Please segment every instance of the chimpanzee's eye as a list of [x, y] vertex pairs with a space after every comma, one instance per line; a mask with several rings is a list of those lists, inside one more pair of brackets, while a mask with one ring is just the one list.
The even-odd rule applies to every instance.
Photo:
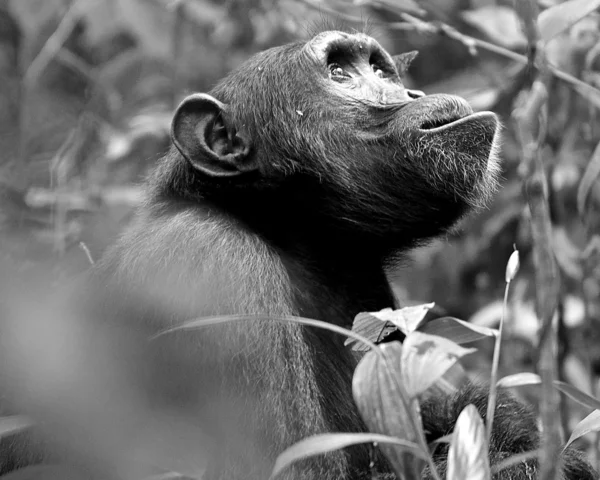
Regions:
[[341, 79], [348, 78], [349, 76], [339, 64], [337, 64], [333, 63], [329, 65], [330, 75], [332, 79]]
[[383, 78], [384, 74], [383, 70], [376, 65], [374, 64], [371, 65], [373, 71], [378, 77]]

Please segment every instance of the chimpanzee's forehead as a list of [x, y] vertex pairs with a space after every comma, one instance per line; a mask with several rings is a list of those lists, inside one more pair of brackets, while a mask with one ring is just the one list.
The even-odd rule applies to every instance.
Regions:
[[363, 33], [348, 33], [340, 31], [328, 31], [319, 34], [307, 42], [306, 47], [319, 58], [326, 57], [329, 52], [337, 48], [342, 48], [348, 51], [361, 50], [369, 51], [376, 50], [382, 50], [380, 44], [373, 38]]

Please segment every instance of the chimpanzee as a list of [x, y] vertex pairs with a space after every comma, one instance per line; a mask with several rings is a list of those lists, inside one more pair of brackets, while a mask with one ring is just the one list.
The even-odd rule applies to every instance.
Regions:
[[[470, 210], [485, 203], [496, 187], [498, 119], [492, 112], [475, 113], [463, 99], [446, 95], [429, 95], [405, 89], [401, 77], [405, 57], [391, 57], [374, 39], [364, 34], [329, 31], [310, 39], [260, 52], [216, 86], [210, 94], [193, 94], [184, 100], [175, 113], [172, 125], [173, 148], [149, 179], [146, 199], [131, 227], [93, 268], [91, 283], [98, 314], [106, 321], [126, 325], [134, 332], [152, 336], [193, 319], [217, 315], [304, 316], [350, 328], [355, 314], [397, 305], [385, 273], [408, 249], [447, 231]], [[366, 430], [352, 399], [351, 381], [356, 359], [343, 345], [345, 339], [322, 330], [262, 318], [167, 334], [154, 339], [130, 373], [154, 404], [175, 411], [194, 411], [216, 444], [205, 479], [268, 479], [275, 457], [294, 442], [319, 432], [352, 432]], [[334, 452], [298, 463], [282, 476], [291, 479], [370, 479], [370, 445]], [[502, 395], [491, 446], [494, 460], [536, 447], [536, 423], [513, 399]], [[424, 405], [424, 423], [432, 438], [448, 434], [461, 408], [472, 402], [485, 410], [485, 391], [472, 387], [454, 398]], [[590, 467], [575, 454], [566, 459], [578, 471], [567, 478], [595, 478]], [[517, 466], [508, 478], [528, 478], [524, 466]], [[383, 460], [377, 467], [387, 471]]]

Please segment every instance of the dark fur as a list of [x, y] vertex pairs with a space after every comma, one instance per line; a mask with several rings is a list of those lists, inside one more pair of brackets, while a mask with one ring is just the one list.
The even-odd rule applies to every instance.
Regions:
[[[539, 448], [538, 430], [536, 416], [532, 409], [519, 402], [506, 391], [499, 390], [494, 418], [494, 427], [490, 447], [490, 463], [493, 465], [514, 455], [531, 451]], [[466, 385], [456, 395], [442, 399], [438, 398], [430, 398], [421, 405], [424, 428], [428, 443], [452, 433], [456, 421], [463, 408], [470, 404], [475, 405], [481, 417], [485, 420], [487, 409], [487, 390], [474, 385]], [[583, 454], [572, 448], [567, 448], [562, 457], [563, 470], [561, 480], [597, 480], [598, 476], [585, 459]], [[531, 480], [537, 478], [537, 461], [531, 460], [503, 470], [494, 476], [494, 480]], [[446, 462], [448, 450], [446, 442], [436, 449], [434, 458], [439, 471], [444, 479], [446, 472]], [[425, 479], [429, 480], [433, 477], [429, 474]]]

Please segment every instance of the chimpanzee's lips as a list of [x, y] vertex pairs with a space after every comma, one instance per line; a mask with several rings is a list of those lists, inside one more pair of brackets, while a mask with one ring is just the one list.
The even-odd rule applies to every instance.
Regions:
[[430, 137], [436, 137], [440, 135], [447, 137], [463, 136], [472, 137], [474, 133], [483, 131], [490, 134], [486, 136], [489, 144], [493, 139], [494, 134], [498, 126], [498, 120], [495, 114], [488, 112], [482, 112], [474, 113], [473, 109], [465, 99], [453, 95], [439, 94], [425, 96], [405, 104], [398, 114], [397, 124], [400, 129], [412, 130], [417, 136]]
[[475, 122], [481, 124], [486, 124], [495, 127], [498, 122], [496, 115], [491, 112], [481, 112], [473, 113], [471, 112], [464, 115], [458, 112], [453, 112], [449, 115], [427, 120], [419, 126], [419, 130], [425, 131], [431, 133], [439, 133], [465, 124], [466, 123]]

